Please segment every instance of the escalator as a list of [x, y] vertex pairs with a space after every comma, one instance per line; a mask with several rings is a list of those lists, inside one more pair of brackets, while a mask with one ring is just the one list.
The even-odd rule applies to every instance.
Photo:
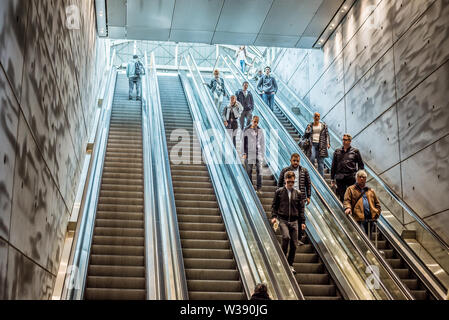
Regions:
[[[422, 300], [433, 299], [432, 295], [409, 265], [405, 261], [394, 247], [380, 231], [378, 235], [377, 249], [384, 255], [385, 259], [404, 284], [406, 285], [413, 296], [417, 300]], [[274, 107], [274, 113], [280, 122], [295, 141], [298, 144], [303, 134], [302, 132], [298, 132], [288, 118], [282, 111], [277, 101]], [[335, 193], [335, 187], [331, 187], [330, 171], [329, 167], [325, 166], [325, 180], [331, 190], [332, 189]], [[371, 240], [375, 245], [375, 234], [373, 234]], [[256, 85], [254, 81], [252, 81], [252, 85]], [[275, 98], [280, 100], [280, 97]], [[316, 164], [314, 164], [316, 169]]]
[[[202, 163], [201, 150], [194, 131], [192, 119], [182, 85], [178, 76], [159, 76], [158, 81], [169, 154], [170, 158], [174, 195], [187, 283], [189, 300], [198, 300], [212, 299], [221, 300], [245, 300], [246, 296], [234, 256], [222, 218], [215, 194], [206, 165]], [[182, 154], [176, 151], [182, 147], [190, 151], [188, 159], [184, 159], [187, 163], [176, 164], [177, 156]], [[178, 133], [173, 131], [179, 129]]]
[[88, 300], [124, 299], [140, 300], [146, 299], [145, 266], [144, 193], [143, 178], [142, 111], [141, 101], [128, 101], [128, 80], [124, 74], [118, 74], [112, 105], [112, 111], [101, 185], [91, 249], [84, 298]]
[[[339, 300], [343, 299], [341, 294], [328, 272], [313, 244], [308, 241], [304, 245], [298, 246], [293, 266], [296, 272], [295, 278], [306, 300]], [[271, 205], [273, 200], [273, 196], [277, 188], [277, 184], [273, 175], [263, 175], [263, 182], [262, 193], [259, 198], [267, 214], [267, 218], [271, 220]], [[276, 234], [279, 242], [281, 245], [282, 237], [279, 229]], [[256, 182], [256, 175], [253, 169], [253, 174], [252, 181]], [[270, 170], [263, 170], [267, 172]]]

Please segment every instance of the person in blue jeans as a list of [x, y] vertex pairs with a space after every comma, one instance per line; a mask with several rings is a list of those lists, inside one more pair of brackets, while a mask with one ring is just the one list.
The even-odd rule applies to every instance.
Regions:
[[247, 55], [245, 46], [241, 46], [238, 51], [236, 55], [237, 60], [240, 65], [241, 69], [243, 74], [245, 74], [246, 70], [247, 59]]
[[318, 171], [324, 179], [324, 159], [328, 157], [328, 149], [330, 149], [330, 139], [326, 123], [320, 121], [320, 113], [316, 112], [314, 115], [314, 122], [310, 123], [305, 130], [304, 139], [307, 139], [309, 148], [305, 152], [313, 165], [316, 159], [318, 163]]
[[261, 92], [263, 96], [262, 97], [264, 101], [269, 107], [273, 112], [274, 110], [274, 103], [275, 95], [277, 92], [278, 88], [277, 83], [275, 78], [270, 75], [271, 71], [271, 68], [267, 66], [265, 69], [265, 73], [259, 81], [257, 87], [257, 89]]

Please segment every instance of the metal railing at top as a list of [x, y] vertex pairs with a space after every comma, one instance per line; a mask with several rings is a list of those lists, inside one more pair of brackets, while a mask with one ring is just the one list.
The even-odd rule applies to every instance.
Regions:
[[[379, 252], [373, 245], [358, 225], [352, 218], [348, 219], [341, 209], [339, 203], [335, 201], [334, 196], [328, 192], [328, 187], [325, 181], [316, 171], [308, 159], [271, 110], [269, 109], [258, 95], [254, 95], [257, 115], [260, 115], [262, 121], [267, 127], [269, 131], [276, 131], [280, 137], [275, 156], [280, 156], [282, 165], [280, 168], [267, 161], [275, 176], [278, 177], [281, 168], [289, 165], [289, 161], [291, 153], [299, 153], [301, 155], [301, 165], [308, 169], [312, 180], [313, 186], [317, 196], [321, 198], [328, 208], [327, 217], [334, 217], [327, 222], [335, 225], [334, 230], [336, 230], [336, 223], [344, 232], [345, 236], [352, 244], [347, 244], [359, 252], [360, 258], [364, 261], [360, 266], [364, 264], [367, 266], [376, 266], [380, 272], [380, 284], [384, 286], [387, 295], [391, 294], [393, 299], [413, 299], [411, 294]], [[223, 58], [224, 65], [233, 75], [236, 82], [236, 88], [238, 88], [245, 78], [240, 69], [228, 58]], [[250, 82], [250, 87], [254, 92], [255, 90]], [[267, 155], [269, 159], [271, 157], [268, 149]], [[360, 274], [363, 276], [364, 271], [359, 270]]]
[[151, 161], [149, 165], [152, 173], [151, 180], [145, 181], [153, 191], [155, 204], [155, 213], [153, 217], [157, 231], [154, 237], [158, 246], [157, 257], [158, 261], [156, 265], [160, 270], [159, 274], [160, 298], [164, 300], [188, 300], [188, 295], [187, 284], [178, 225], [169, 156], [165, 133], [157, 74], [154, 52], [151, 55], [151, 61], [148, 67], [148, 107], [146, 110], [149, 128], [151, 145], [149, 148], [151, 151]]
[[[192, 85], [195, 91], [191, 90], [187, 77], [181, 73], [181, 78], [190, 103], [196, 129], [216, 193], [230, 240], [246, 291], [252, 291], [252, 286], [257, 282], [262, 281], [267, 283], [272, 297], [276, 299], [304, 299], [285, 259], [279, 259], [283, 256], [275, 244], [276, 239], [269, 233], [261, 205], [246, 173], [242, 168], [239, 157], [234, 148], [232, 142], [210, 97], [204, 95], [203, 79], [192, 56], [188, 55], [185, 59], [189, 66]], [[211, 144], [211, 138], [220, 140]], [[212, 133], [213, 137], [208, 135]]]
[[117, 76], [117, 70], [113, 67], [114, 59], [114, 55], [110, 66], [110, 70], [106, 87], [107, 89], [103, 102], [102, 109], [97, 127], [96, 137], [87, 175], [86, 184], [81, 202], [79, 222], [76, 229], [70, 257], [68, 262], [68, 266], [64, 284], [62, 299], [73, 300], [83, 300], [87, 274], [92, 240], [95, 223], [96, 213], [100, 191], [103, 168], [109, 131], [109, 124], [110, 120], [115, 87]]

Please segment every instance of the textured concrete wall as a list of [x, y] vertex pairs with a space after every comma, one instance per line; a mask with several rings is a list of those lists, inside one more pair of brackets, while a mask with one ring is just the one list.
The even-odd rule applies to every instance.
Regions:
[[[1, 0], [0, 5], [0, 236], [0, 299], [50, 299], [61, 255], [66, 228], [74, 200], [82, 163], [83, 151], [92, 126], [91, 119], [95, 110], [99, 83], [103, 75], [105, 44], [97, 39], [94, 6], [94, 0]], [[70, 11], [81, 20], [78, 29], [67, 29], [66, 7], [74, 4], [80, 12]]]
[[[321, 112], [323, 119], [338, 133], [348, 132], [354, 136], [354, 145], [360, 148], [366, 161], [396, 192], [412, 208], [449, 244], [449, 198], [446, 194], [449, 189], [449, 100], [447, 96], [449, 91], [449, 0], [415, 0], [411, 1], [375, 0], [358, 0], [322, 50], [301, 50], [289, 49], [276, 61], [275, 72], [309, 103], [312, 109]], [[405, 225], [411, 221], [405, 215], [396, 214]]]

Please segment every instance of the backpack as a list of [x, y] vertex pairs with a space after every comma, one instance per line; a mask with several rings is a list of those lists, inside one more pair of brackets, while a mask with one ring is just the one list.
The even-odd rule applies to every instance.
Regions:
[[144, 71], [142, 63], [139, 61], [138, 60], [135, 64], [135, 74], [136, 76], [140, 76], [140, 75], [144, 74]]

